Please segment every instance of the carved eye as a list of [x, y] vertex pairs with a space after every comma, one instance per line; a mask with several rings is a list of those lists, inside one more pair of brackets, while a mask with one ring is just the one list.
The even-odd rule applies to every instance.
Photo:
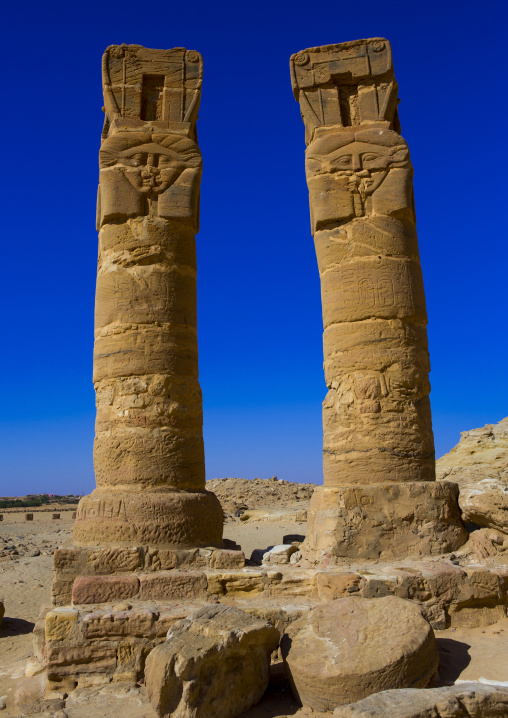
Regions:
[[350, 167], [352, 163], [352, 159], [350, 155], [346, 155], [336, 159], [333, 164], [337, 168], [345, 168]]
[[172, 158], [162, 155], [160, 155], [158, 163], [159, 167], [167, 167], [172, 166], [173, 162]]
[[362, 159], [365, 161], [373, 161], [379, 158], [379, 155], [372, 153], [368, 153], [364, 154]]

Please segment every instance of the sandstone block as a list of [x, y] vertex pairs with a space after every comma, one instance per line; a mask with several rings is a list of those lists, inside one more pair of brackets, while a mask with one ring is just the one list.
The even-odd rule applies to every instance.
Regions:
[[53, 566], [56, 571], [70, 571], [77, 570], [80, 565], [80, 553], [79, 549], [56, 549], [53, 555]]
[[205, 598], [207, 583], [205, 573], [196, 571], [179, 571], [175, 570], [166, 573], [142, 574], [139, 578], [141, 600], [170, 600], [186, 598]]
[[99, 611], [90, 613], [83, 618], [86, 638], [98, 638], [110, 636], [136, 636], [140, 637], [147, 636], [151, 634], [155, 618], [153, 612], [148, 610], [128, 610], [124, 611]]
[[121, 572], [132, 572], [143, 567], [144, 561], [144, 557], [143, 550], [139, 547], [131, 548], [107, 548], [90, 551], [87, 557], [87, 567], [90, 572], [96, 574], [105, 574]]
[[219, 549], [213, 552], [210, 562], [210, 568], [221, 570], [222, 569], [228, 569], [243, 568], [245, 565], [245, 556], [241, 550]]
[[67, 639], [70, 635], [72, 631], [76, 626], [78, 618], [78, 611], [69, 607], [60, 607], [51, 611], [46, 615], [45, 624], [45, 637], [47, 642], [54, 641], [61, 641]]
[[74, 575], [70, 578], [61, 578], [56, 575], [53, 579], [51, 588], [52, 604], [54, 606], [62, 606], [69, 605], [72, 600], [72, 591], [74, 580]]
[[227, 595], [240, 597], [245, 596], [254, 596], [260, 594], [265, 590], [266, 586], [264, 579], [263, 571], [244, 570], [242, 571], [206, 572], [207, 582], [207, 592], [213, 595]]
[[453, 718], [469, 718], [475, 716], [485, 718], [502, 716], [508, 714], [508, 689], [504, 686], [486, 685], [472, 682], [446, 687], [423, 690], [411, 689], [382, 691], [352, 704], [342, 706], [334, 710], [334, 718], [389, 718], [431, 718], [439, 716]]
[[300, 702], [318, 711], [332, 710], [342, 704], [363, 698], [373, 693], [390, 688], [425, 687], [437, 669], [439, 660], [436, 642], [432, 629], [415, 603], [394, 597], [388, 597], [372, 600], [349, 596], [314, 609], [290, 626], [281, 643], [282, 652], [295, 695]]
[[121, 599], [130, 598], [134, 596], [139, 592], [140, 584], [139, 579], [134, 576], [90, 576], [86, 577], [79, 577], [74, 581], [72, 589], [72, 603], [76, 605], [83, 604], [95, 604], [109, 602]]
[[58, 680], [67, 676], [73, 677], [80, 673], [89, 673], [93, 674], [110, 673], [114, 671], [117, 662], [116, 649], [116, 644], [108, 641], [102, 641], [76, 646], [68, 646], [64, 644], [54, 643], [47, 647], [47, 675], [49, 680]]
[[270, 580], [270, 592], [274, 597], [285, 596], [306, 596], [311, 597], [317, 595], [317, 579], [315, 570], [296, 569], [283, 574], [280, 580]]
[[304, 558], [314, 561], [322, 561], [325, 554], [332, 560], [337, 557], [355, 559], [359, 558], [388, 560], [410, 556], [436, 555], [456, 550], [466, 541], [467, 533], [462, 524], [456, 500], [457, 494], [457, 485], [447, 482], [410, 482], [403, 484], [370, 485], [342, 487], [317, 487], [311, 500], [306, 540], [301, 548]]
[[359, 592], [361, 586], [364, 581], [360, 575], [347, 573], [340, 573], [336, 574], [323, 572], [319, 572], [316, 576], [318, 593], [320, 599], [326, 602], [333, 601], [341, 597], [349, 596], [353, 593]]
[[177, 718], [235, 718], [259, 701], [268, 686], [270, 654], [278, 646], [279, 634], [274, 627], [235, 608], [218, 605], [202, 608], [185, 620], [177, 623], [169, 630], [166, 642], [155, 648], [147, 658], [145, 671], [147, 692], [151, 702], [159, 716]]

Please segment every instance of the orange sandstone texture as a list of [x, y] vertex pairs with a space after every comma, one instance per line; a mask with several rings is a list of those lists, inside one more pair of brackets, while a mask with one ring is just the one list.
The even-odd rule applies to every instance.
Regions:
[[222, 536], [222, 510], [215, 495], [205, 490], [205, 472], [202, 430], [202, 399], [198, 376], [195, 234], [198, 230], [199, 192], [202, 162], [195, 131], [202, 81], [202, 59], [199, 53], [183, 49], [154, 50], [135, 45], [109, 46], [103, 57], [103, 86], [106, 117], [99, 156], [100, 174], [97, 218], [99, 241], [95, 326], [94, 377], [97, 411], [94, 457], [97, 488], [80, 502], [73, 534], [76, 545], [160, 545], [175, 547], [221, 545]]

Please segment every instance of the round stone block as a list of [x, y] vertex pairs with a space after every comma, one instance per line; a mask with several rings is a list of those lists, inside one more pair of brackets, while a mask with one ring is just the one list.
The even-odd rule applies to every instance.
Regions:
[[424, 618], [418, 605], [407, 600], [390, 596], [374, 599], [347, 597], [315, 608], [290, 626], [281, 643], [282, 653], [295, 697], [305, 706], [309, 706], [317, 711], [331, 711], [338, 706], [356, 701], [374, 693], [389, 689], [427, 686], [439, 664], [438, 650], [433, 630]]
[[214, 546], [222, 547], [223, 510], [215, 494], [205, 490], [192, 492], [171, 490], [128, 492], [95, 489], [92, 493], [80, 500], [73, 531], [73, 541], [76, 546], [132, 546], [147, 545], [177, 549]]

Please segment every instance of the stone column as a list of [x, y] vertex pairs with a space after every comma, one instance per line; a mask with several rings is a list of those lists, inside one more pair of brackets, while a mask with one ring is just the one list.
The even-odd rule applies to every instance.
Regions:
[[100, 174], [98, 209], [99, 250], [96, 301], [94, 371], [97, 411], [94, 457], [97, 488], [80, 502], [74, 529], [75, 545], [154, 545], [172, 547], [222, 545], [222, 510], [215, 495], [205, 490], [205, 471], [202, 429], [202, 399], [198, 376], [195, 237], [199, 220], [199, 191], [202, 161], [197, 143], [196, 124], [202, 81], [202, 59], [199, 53], [182, 48], [154, 50], [135, 45], [109, 46], [102, 59], [105, 123], [99, 156]]
[[324, 369], [328, 393], [323, 403], [323, 447], [324, 487], [316, 492], [311, 507], [306, 547], [308, 556], [368, 557], [404, 555], [411, 552], [432, 553], [454, 548], [464, 540], [456, 502], [456, 485], [435, 482], [435, 459], [429, 395], [430, 391], [425, 299], [416, 232], [411, 165], [408, 146], [401, 136], [397, 108], [397, 84], [394, 77], [390, 45], [385, 39], [377, 38], [307, 49], [290, 58], [292, 85], [306, 128], [306, 172], [310, 201], [311, 223], [321, 280], [324, 333]]

